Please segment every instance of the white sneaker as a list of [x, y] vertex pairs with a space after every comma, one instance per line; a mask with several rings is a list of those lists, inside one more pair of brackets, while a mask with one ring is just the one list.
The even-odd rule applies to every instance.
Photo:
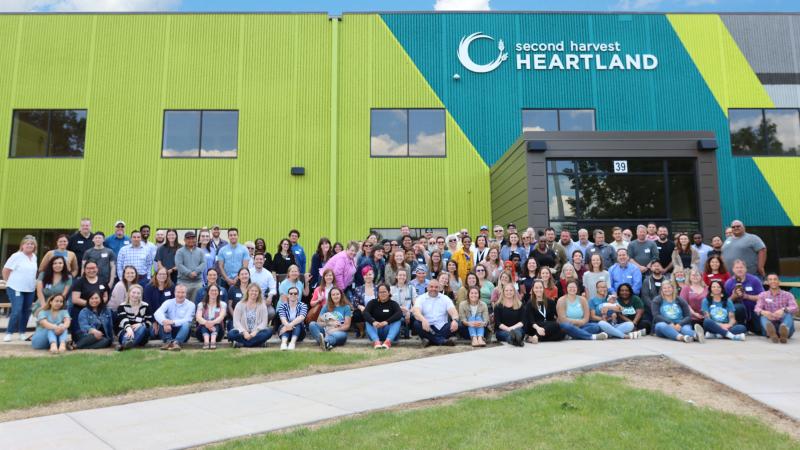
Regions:
[[285, 351], [289, 349], [288, 348], [287, 341], [282, 339], [280, 349], [281, 351]]
[[724, 337], [723, 335], [719, 334], [715, 334], [715, 337], [718, 339], [723, 339]]
[[693, 337], [688, 335], [684, 335], [683, 338], [684, 342], [686, 343], [690, 343], [694, 341], [694, 339]]
[[294, 350], [295, 348], [295, 341], [290, 341], [288, 345], [288, 350]]
[[705, 332], [705, 338], [707, 339], [711, 339], [715, 338], [715, 335], [710, 332], [706, 331], [708, 332]]
[[602, 332], [595, 335], [595, 339], [598, 340], [604, 340], [608, 339], [608, 334], [604, 332]]
[[13, 338], [13, 334], [11, 333], [7, 333], [4, 338], [3, 341], [6, 342], [11, 342]]
[[696, 336], [695, 337], [699, 344], [700, 343], [705, 343], [705, 336], [703, 328], [698, 324], [695, 324], [693, 328]]
[[742, 333], [743, 334], [738, 334], [734, 335], [733, 340], [741, 341], [745, 341], [746, 339], [746, 335]]
[[647, 336], [647, 331], [646, 329], [642, 329], [638, 331], [641, 337]]
[[25, 341], [26, 339], [26, 335], [24, 333], [20, 333], [19, 336], [19, 341]]

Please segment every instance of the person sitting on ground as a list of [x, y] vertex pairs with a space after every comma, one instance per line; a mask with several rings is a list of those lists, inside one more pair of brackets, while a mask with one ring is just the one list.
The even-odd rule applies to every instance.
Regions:
[[633, 323], [635, 336], [633, 338], [639, 338], [646, 335], [651, 332], [652, 326], [652, 321], [646, 313], [646, 305], [640, 298], [634, 294], [630, 285], [624, 283], [618, 287], [617, 298], [617, 303], [621, 309], [621, 314], [618, 314], [617, 319], [625, 322], [629, 321]]
[[589, 322], [590, 314], [589, 305], [585, 298], [578, 295], [578, 284], [574, 281], [567, 283], [567, 293], [563, 296], [559, 298], [556, 305], [559, 324], [562, 330], [568, 335], [574, 339], [587, 340], [605, 340], [609, 336], [604, 332], [602, 332], [598, 324]]
[[339, 288], [333, 287], [330, 291], [327, 297], [327, 302], [321, 308], [318, 320], [309, 323], [308, 329], [311, 336], [320, 346], [325, 351], [331, 351], [334, 347], [345, 345], [347, 338], [347, 332], [350, 327], [353, 314], [353, 310], [347, 298]]
[[720, 339], [725, 338], [744, 342], [747, 330], [745, 326], [736, 323], [735, 314], [735, 307], [732, 301], [725, 296], [723, 284], [720, 280], [713, 280], [709, 288], [709, 296], [702, 301], [702, 311], [705, 317], [703, 324], [705, 332], [705, 338], [716, 338]]
[[451, 336], [458, 329], [459, 315], [451, 299], [439, 293], [439, 281], [434, 279], [429, 281], [427, 293], [416, 298], [412, 311], [415, 319], [413, 326], [417, 334], [420, 338], [422, 347], [426, 347], [430, 345], [446, 345], [451, 346], [455, 344]]
[[777, 274], [772, 273], [767, 276], [768, 291], [763, 292], [758, 295], [758, 300], [754, 309], [755, 314], [760, 317], [760, 321], [764, 336], [768, 337], [773, 343], [787, 343], [788, 339], [792, 337], [795, 329], [794, 324], [794, 316], [798, 309], [797, 303], [794, 297], [790, 292], [780, 289], [780, 280]]
[[160, 327], [160, 332], [163, 343], [160, 349], [167, 350], [180, 351], [183, 343], [187, 342], [190, 334], [190, 330], [195, 313], [196, 308], [194, 303], [186, 299], [186, 287], [180, 284], [175, 287], [175, 298], [167, 300], [156, 310], [154, 317]]
[[[461, 320], [460, 334], [464, 337], [469, 337], [473, 347], [481, 347], [486, 346], [485, 338], [486, 328], [489, 323], [489, 313], [486, 304], [481, 301], [480, 296], [480, 290], [476, 285], [472, 285], [467, 289], [466, 299], [458, 304], [458, 314]], [[470, 279], [474, 274], [468, 275], [468, 284]], [[477, 278], [473, 279], [477, 282]]]
[[[270, 327], [271, 319], [260, 288], [257, 284], [250, 284], [247, 289], [247, 297], [242, 301], [238, 302], [233, 312], [233, 326], [228, 332], [228, 338], [233, 348], [246, 347], [257, 347], [266, 346], [267, 342], [273, 333]], [[296, 302], [298, 289], [290, 288], [294, 295]]]
[[653, 299], [653, 314], [655, 322], [654, 331], [657, 336], [667, 339], [690, 343], [697, 339], [700, 343], [704, 342], [704, 331], [700, 325], [691, 326], [691, 311], [687, 302], [676, 295], [676, 288], [672, 282], [666, 282], [662, 284], [660, 295]]
[[288, 301], [279, 302], [278, 311], [281, 323], [279, 333], [281, 340], [281, 351], [294, 350], [298, 341], [302, 341], [305, 336], [305, 329], [303, 325], [307, 311], [307, 307], [303, 302], [299, 301], [299, 296], [300, 290], [294, 286], [289, 288], [287, 292]]
[[[213, 285], [206, 290], [206, 294], [202, 300], [197, 306], [195, 317], [197, 323], [196, 338], [204, 343], [202, 349], [216, 349], [216, 343], [221, 341], [224, 333], [223, 326], [227, 311], [226, 303], [220, 300], [220, 287]], [[254, 282], [250, 287], [258, 287]], [[250, 288], [247, 293], [250, 294]]]
[[102, 300], [99, 292], [96, 291], [91, 294], [85, 307], [79, 312], [79, 331], [76, 346], [79, 349], [99, 349], [111, 346], [113, 339], [113, 325], [111, 312], [106, 308], [106, 304]]
[[541, 341], [559, 341], [564, 339], [565, 335], [558, 322], [556, 316], [557, 307], [555, 301], [546, 297], [544, 283], [540, 280], [535, 280], [531, 287], [531, 293], [530, 300], [525, 304], [523, 313], [524, 319], [524, 332], [528, 336], [527, 342], [535, 344]]
[[46, 299], [45, 304], [37, 314], [37, 325], [36, 330], [31, 339], [32, 343], [32, 348], [41, 350], [49, 348], [50, 353], [58, 353], [67, 351], [66, 344], [69, 334], [69, 325], [71, 320], [65, 304], [65, 298], [63, 294], [55, 294]]
[[[607, 334], [610, 338], [627, 339], [633, 339], [637, 338], [641, 335], [633, 330], [635, 327], [632, 321], [623, 319], [622, 307], [617, 301], [617, 294], [608, 295], [608, 291], [607, 284], [603, 281], [598, 281], [596, 288], [597, 295], [589, 301], [590, 317], [590, 321], [598, 324], [601, 330]], [[618, 290], [625, 290], [630, 293], [630, 286], [626, 284], [619, 286]], [[641, 300], [639, 300], [640, 309], [642, 309]]]
[[118, 307], [116, 315], [118, 332], [118, 344], [115, 350], [120, 351], [138, 346], [143, 346], [148, 342], [150, 335], [150, 330], [153, 320], [152, 316], [148, 312], [148, 304], [142, 301], [143, 297], [143, 287], [137, 283], [131, 285], [128, 289], [126, 297], [122, 304]]
[[[398, 304], [391, 300], [391, 291], [388, 285], [383, 284], [379, 284], [377, 288], [377, 299], [369, 302], [363, 312], [364, 319], [366, 323], [366, 332], [373, 344], [373, 348], [378, 349], [389, 349], [396, 340], [399, 333], [403, 314]], [[446, 273], [440, 274], [446, 277]]]
[[518, 293], [512, 283], [501, 284], [503, 289], [501, 298], [494, 308], [494, 313], [495, 333], [498, 341], [505, 342], [519, 347], [524, 346], [525, 341], [522, 305], [520, 301]]
[[729, 298], [733, 301], [736, 308], [736, 317], [737, 323], [743, 324], [751, 331], [757, 334], [763, 334], [763, 330], [761, 327], [761, 321], [754, 319], [758, 316], [754, 311], [755, 306], [761, 293], [764, 291], [761, 280], [754, 275], [747, 272], [747, 266], [743, 260], [738, 259], [734, 261], [732, 269], [732, 277], [725, 282], [725, 291]]
[[720, 255], [709, 255], [705, 264], [705, 269], [703, 275], [704, 281], [708, 287], [713, 280], [719, 280], [724, 285], [730, 277], [723, 260]]

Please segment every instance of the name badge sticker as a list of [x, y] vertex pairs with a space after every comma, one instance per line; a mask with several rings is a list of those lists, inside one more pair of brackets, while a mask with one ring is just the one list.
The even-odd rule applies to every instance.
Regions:
[[651, 251], [651, 249], [647, 248], [649, 249], [645, 249], [644, 252], [644, 253], [649, 254]]
[[103, 253], [99, 256], [101, 256], [101, 258], [108, 258], [108, 253]]
[[165, 296], [169, 296], [171, 295], [171, 291], [165, 291], [164, 294]]
[[241, 293], [237, 293], [234, 295], [238, 298], [241, 298], [242, 296], [242, 294]]
[[77, 240], [77, 244], [84, 244], [84, 241], [83, 240], [79, 240], [78, 242]]
[[746, 286], [745, 289], [745, 291], [749, 292], [753, 291], [753, 287], [750, 286]]

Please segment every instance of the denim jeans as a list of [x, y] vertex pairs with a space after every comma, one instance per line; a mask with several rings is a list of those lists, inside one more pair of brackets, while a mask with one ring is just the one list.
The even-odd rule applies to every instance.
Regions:
[[598, 325], [603, 332], [607, 333], [609, 337], [622, 339], [626, 334], [631, 332], [634, 330], [634, 326], [632, 322], [625, 322], [614, 324], [612, 324], [604, 320], [597, 323]]
[[230, 341], [237, 342], [245, 347], [256, 347], [264, 345], [272, 335], [272, 330], [268, 328], [259, 331], [249, 340], [245, 339], [243, 334], [238, 329], [231, 329], [228, 333], [228, 338]]
[[280, 339], [290, 339], [294, 336], [296, 336], [298, 342], [302, 341], [306, 334], [305, 329], [302, 323], [295, 326], [292, 331], [286, 332], [280, 335]]
[[580, 327], [578, 327], [569, 322], [563, 322], [559, 324], [563, 331], [574, 339], [583, 340], [591, 340], [593, 335], [598, 334], [601, 330], [600, 326], [596, 323], [587, 323]]
[[376, 328], [371, 324], [367, 322], [365, 329], [366, 333], [372, 342], [389, 340], [393, 343], [397, 341], [397, 337], [399, 333], [402, 319], [391, 323], [381, 328]]
[[717, 334], [721, 335], [725, 337], [728, 331], [735, 335], [745, 333], [748, 331], [745, 326], [738, 323], [732, 327], [728, 330], [721, 327], [719, 323], [712, 319], [706, 318], [703, 322], [703, 327], [705, 331], [713, 334]]
[[25, 333], [26, 331], [28, 320], [31, 314], [31, 308], [35, 296], [35, 292], [19, 292], [7, 286], [7, 294], [11, 304], [11, 309], [7, 329], [7, 333]]
[[[468, 327], [469, 337], [483, 337], [485, 333], [485, 326], [483, 327]], [[476, 315], [475, 316], [471, 316], [467, 318], [466, 322], [473, 322], [477, 321], [479, 322], [483, 322], [482, 316]]]
[[223, 334], [222, 325], [218, 324], [214, 325], [213, 331], [208, 330], [206, 326], [197, 324], [197, 328], [198, 340], [202, 341], [204, 336], [210, 336], [214, 333], [216, 333], [218, 338]]
[[497, 328], [495, 334], [498, 341], [510, 343], [512, 335], [519, 335], [521, 338], [524, 334], [524, 330], [522, 326], [508, 331]]
[[56, 335], [53, 330], [45, 330], [43, 329], [36, 332], [32, 337], [32, 348], [37, 349], [48, 349], [51, 343], [55, 343], [57, 346], [66, 342], [69, 336], [69, 332], [66, 330], [60, 335]]
[[414, 321], [413, 326], [417, 334], [422, 338], [427, 339], [434, 345], [442, 345], [451, 337], [450, 322], [447, 322], [440, 328], [430, 325], [431, 332], [425, 331], [422, 327], [422, 322], [418, 321]]
[[180, 326], [171, 325], [171, 332], [166, 332], [163, 325], [161, 325], [160, 331], [161, 337], [164, 343], [176, 341], [180, 344], [187, 342], [189, 337], [191, 324], [187, 323]]
[[124, 330], [119, 334], [119, 341], [121, 345], [125, 345], [129, 341], [133, 341], [133, 346], [142, 346], [146, 344], [149, 338], [150, 333], [147, 327], [143, 325], [136, 329], [132, 338], [129, 338], [127, 334]]
[[673, 328], [671, 324], [664, 322], [660, 322], [655, 325], [654, 329], [657, 336], [668, 339], [672, 340], [676, 340], [677, 336], [680, 334], [687, 336], [695, 337], [695, 333], [691, 324], [682, 325], [680, 333]]
[[[778, 321], [771, 321], [777, 330], [778, 330], [781, 324], [786, 325], [789, 330], [789, 337], [793, 337], [792, 336], [795, 330], [794, 325], [794, 320], [792, 314], [787, 313], [783, 316], [782, 320]], [[761, 316], [760, 320], [763, 336], [767, 336], [766, 331], [767, 322], [771, 322], [765, 317]]]
[[344, 331], [336, 331], [324, 332], [324, 327], [315, 322], [311, 322], [308, 326], [308, 331], [312, 338], [318, 343], [323, 339], [332, 346], [340, 346], [345, 344], [347, 340], [347, 333]]

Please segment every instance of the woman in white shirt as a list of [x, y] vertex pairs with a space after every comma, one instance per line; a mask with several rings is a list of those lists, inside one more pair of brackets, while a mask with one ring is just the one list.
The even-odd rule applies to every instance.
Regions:
[[11, 310], [7, 330], [4, 342], [12, 341], [14, 332], [19, 332], [19, 339], [24, 342], [27, 324], [36, 292], [36, 276], [38, 267], [36, 253], [37, 244], [35, 237], [27, 235], [21, 240], [20, 250], [9, 257], [2, 270], [2, 275], [7, 287], [7, 294], [11, 304]]

